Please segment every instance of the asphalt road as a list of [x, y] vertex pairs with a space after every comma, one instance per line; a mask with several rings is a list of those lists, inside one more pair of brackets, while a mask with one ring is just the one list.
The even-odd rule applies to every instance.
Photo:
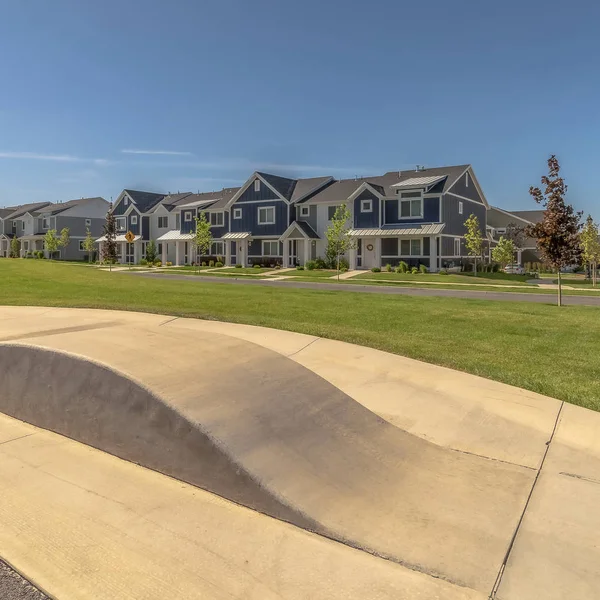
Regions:
[[3, 562], [0, 559], [0, 600], [48, 600], [48, 597], [41, 592]]
[[[557, 295], [549, 294], [481, 291], [473, 290], [438, 289], [425, 289], [421, 288], [350, 284], [299, 282], [287, 280], [283, 281], [227, 277], [219, 277], [139, 272], [129, 272], [125, 271], [122, 273], [143, 277], [232, 284], [287, 288], [297, 288], [336, 291], [343, 291], [395, 295], [445, 297], [516, 302], [528, 302], [544, 304], [555, 304]], [[600, 296], [567, 296], [563, 294], [563, 304], [568, 305], [591, 306], [600, 306]]]

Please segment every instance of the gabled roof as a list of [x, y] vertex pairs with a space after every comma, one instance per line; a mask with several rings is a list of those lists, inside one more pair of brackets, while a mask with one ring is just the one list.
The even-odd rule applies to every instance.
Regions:
[[12, 206], [14, 207], [10, 207], [0, 208], [0, 219], [4, 219], [4, 218], [17, 210], [18, 206]]
[[418, 176], [405, 179], [396, 184], [394, 184], [390, 187], [399, 188], [419, 188], [428, 187], [440, 182], [447, 176], [445, 175], [429, 175], [431, 176], [420, 177]]
[[333, 176], [326, 176], [324, 177], [319, 177], [302, 179], [298, 179], [291, 198], [292, 203], [297, 202], [309, 196], [327, 184], [333, 181]]
[[310, 239], [320, 239], [318, 235], [311, 226], [307, 223], [303, 221], [293, 221], [291, 224], [282, 235], [280, 239], [286, 239], [292, 231], [296, 228], [303, 234], [305, 238]]
[[27, 213], [36, 213], [40, 209], [51, 204], [50, 202], [39, 202], [37, 203], [33, 203], [21, 205], [15, 208], [13, 212], [2, 218], [7, 219], [11, 219], [18, 218], [22, 216]]
[[38, 211], [38, 214], [43, 215], [55, 215], [68, 209], [91, 201], [95, 201], [100, 200], [108, 203], [104, 198], [100, 197], [94, 197], [92, 198], [84, 198], [67, 201], [58, 203], [50, 204], [44, 207]]
[[291, 200], [295, 188], [297, 184], [298, 179], [291, 179], [261, 172], [256, 173], [261, 177], [270, 185], [282, 196], [288, 200]]
[[513, 214], [532, 223], [538, 223], [542, 221], [544, 217], [544, 210], [527, 210], [523, 211], [508, 211]]
[[134, 190], [126, 189], [123, 191], [126, 192], [132, 200], [138, 210], [143, 213], [147, 212], [153, 208], [157, 204], [165, 198], [165, 194], [154, 193]]
[[223, 210], [237, 191], [241, 188], [237, 187], [235, 188], [224, 188], [219, 191], [207, 192], [195, 194], [191, 194], [183, 201], [179, 204], [178, 208], [182, 209], [187, 208], [201, 207], [207, 210]]

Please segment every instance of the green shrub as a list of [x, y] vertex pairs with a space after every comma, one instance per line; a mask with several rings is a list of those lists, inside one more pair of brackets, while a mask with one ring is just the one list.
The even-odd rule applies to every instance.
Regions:
[[371, 272], [375, 273], [379, 273], [381, 272], [381, 268], [379, 267], [373, 267], [372, 269], [371, 267]]
[[153, 264], [156, 267], [162, 267], [162, 261], [160, 260], [155, 260]]
[[235, 268], [242, 268], [242, 264], [239, 263], [235, 265]]
[[305, 267], [306, 269], [311, 271], [316, 269], [316, 261], [314, 260], [310, 260], [306, 262]]
[[449, 274], [447, 270], [445, 269], [441, 269], [439, 272], [440, 275], [445, 275], [447, 276]]
[[315, 268], [318, 269], [326, 269], [327, 267], [326, 261], [321, 257], [317, 257], [314, 262], [315, 264]]
[[170, 261], [168, 261], [164, 264], [168, 267], [174, 266], [172, 265], [174, 264]]
[[386, 272], [391, 272], [394, 270], [389, 262], [385, 267]]
[[339, 266], [340, 270], [344, 269], [348, 270], [349, 268], [349, 263], [345, 258], [341, 258], [339, 262]]
[[302, 271], [304, 270], [304, 266], [300, 265], [297, 265], [296, 268], [297, 270]]
[[223, 263], [219, 261], [218, 260], [215, 264], [215, 267], [219, 268], [223, 267]]
[[276, 271], [277, 270], [281, 269], [281, 265], [280, 264], [276, 264], [275, 267]]
[[348, 272], [348, 269], [346, 268], [341, 268], [340, 271], [342, 273]]
[[262, 266], [258, 264], [254, 264], [253, 267], [253, 268], [258, 269], [262, 268], [260, 267]]
[[418, 272], [420, 271], [416, 268], [418, 267], [412, 267], [411, 272], [412, 275], [420, 273]]
[[146, 266], [144, 265], [148, 265], [148, 260], [147, 260], [144, 258], [143, 258], [139, 261], [139, 265]]
[[408, 271], [408, 264], [404, 261], [400, 261], [397, 268], [396, 272], [399, 273], [407, 273]]
[[215, 266], [215, 262], [214, 260], [210, 260], [209, 263], [209, 267], [213, 267]]
[[424, 264], [420, 264], [419, 267], [419, 269], [420, 273], [424, 274], [428, 273], [428, 269], [427, 268]]
[[206, 261], [202, 261], [201, 264], [202, 267], [206, 267], [207, 265]]

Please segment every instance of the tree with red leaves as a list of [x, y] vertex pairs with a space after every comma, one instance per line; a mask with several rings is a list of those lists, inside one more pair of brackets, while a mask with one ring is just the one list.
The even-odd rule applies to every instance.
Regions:
[[581, 227], [580, 219], [583, 213], [576, 213], [571, 205], [566, 203], [564, 197], [567, 191], [567, 187], [560, 175], [560, 166], [557, 157], [553, 154], [548, 160], [549, 173], [540, 179], [545, 191], [537, 187], [530, 187], [530, 193], [537, 203], [541, 204], [545, 207], [543, 221], [526, 227], [525, 234], [536, 239], [538, 248], [544, 261], [550, 264], [557, 270], [558, 280], [558, 306], [562, 305], [561, 271], [564, 267], [578, 263], [581, 256], [580, 239], [579, 234]]

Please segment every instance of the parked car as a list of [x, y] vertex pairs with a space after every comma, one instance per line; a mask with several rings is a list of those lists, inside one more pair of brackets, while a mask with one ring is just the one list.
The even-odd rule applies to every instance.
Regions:
[[521, 265], [517, 264], [511, 264], [506, 266], [503, 270], [505, 273], [510, 274], [516, 274], [521, 275], [525, 274], [525, 270]]

